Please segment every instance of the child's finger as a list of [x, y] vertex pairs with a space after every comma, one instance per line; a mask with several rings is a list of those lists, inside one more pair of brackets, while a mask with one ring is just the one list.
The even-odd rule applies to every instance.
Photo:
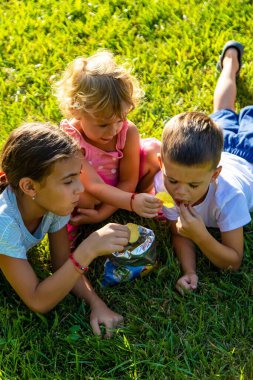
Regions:
[[190, 286], [191, 284], [191, 289], [195, 290], [197, 288], [198, 278], [196, 275], [191, 277], [191, 281]]
[[180, 295], [184, 296], [184, 290], [181, 284], [176, 284], [176, 289], [180, 294]]
[[192, 216], [188, 208], [189, 207], [186, 207], [182, 202], [179, 207], [180, 207], [180, 216], [184, 218], [183, 219], [187, 220], [188, 219]]
[[154, 211], [156, 212], [144, 212], [140, 215], [143, 217], [148, 218], [153, 218], [157, 216], [158, 214], [158, 212]]
[[101, 332], [99, 324], [97, 319], [92, 319], [90, 322], [91, 327], [95, 335], [101, 336]]
[[197, 217], [199, 216], [198, 212], [190, 205], [189, 204], [188, 209], [192, 216]]

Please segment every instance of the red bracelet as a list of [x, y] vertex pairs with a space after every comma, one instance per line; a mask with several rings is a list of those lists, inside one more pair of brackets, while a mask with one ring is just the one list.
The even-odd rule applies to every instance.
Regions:
[[81, 272], [78, 273], [83, 273], [88, 271], [89, 268], [87, 267], [82, 266], [78, 261], [77, 262], [73, 256], [73, 253], [70, 253], [69, 257], [73, 264], [74, 264], [76, 270], [77, 269], [81, 271]]
[[137, 194], [136, 193], [132, 193], [130, 200], [130, 208], [132, 212], [135, 212], [133, 208], [133, 201], [135, 197]]

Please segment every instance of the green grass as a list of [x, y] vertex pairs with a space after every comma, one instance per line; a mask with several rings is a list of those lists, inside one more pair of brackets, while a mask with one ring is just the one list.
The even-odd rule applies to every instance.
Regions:
[[[113, 309], [125, 316], [125, 327], [118, 331], [111, 340], [101, 340], [93, 335], [89, 326], [89, 308], [70, 295], [46, 316], [37, 315], [27, 310], [2, 276], [0, 295], [0, 379], [170, 379], [174, 380], [195, 379], [253, 380], [252, 335], [253, 331], [252, 264], [253, 235], [251, 225], [245, 229], [245, 258], [241, 268], [236, 274], [215, 269], [200, 253], [198, 263], [199, 287], [196, 293], [181, 297], [173, 289], [179, 274], [179, 267], [172, 253], [167, 226], [121, 212], [112, 219], [123, 222], [131, 220], [153, 228], [157, 236], [159, 257], [158, 268], [146, 278], [112, 288], [100, 288], [102, 264], [99, 260], [92, 264], [89, 275], [97, 291]], [[61, 116], [51, 92], [51, 86], [69, 61], [79, 55], [90, 55], [100, 48], [108, 48], [116, 54], [119, 60], [126, 59], [132, 64], [146, 94], [145, 99], [130, 117], [138, 126], [143, 136], [161, 136], [164, 119], [186, 110], [200, 110], [211, 114], [213, 92], [217, 77], [215, 66], [221, 48], [228, 39], [237, 39], [245, 44], [244, 66], [240, 76], [238, 92], [238, 108], [252, 103], [253, 85], [252, 18], [253, 6], [249, 0], [200, 0], [140, 0], [68, 1], [56, 0], [20, 1], [0, 1], [0, 94], [1, 98], [0, 121], [0, 146], [4, 143], [10, 131], [26, 120], [49, 120], [59, 123]], [[41, 278], [51, 272], [46, 241], [31, 253], [31, 259]]]

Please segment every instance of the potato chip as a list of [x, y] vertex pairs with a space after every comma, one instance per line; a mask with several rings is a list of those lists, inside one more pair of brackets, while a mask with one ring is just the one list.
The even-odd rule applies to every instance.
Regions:
[[163, 206], [168, 207], [166, 208], [171, 208], [175, 206], [175, 204], [173, 198], [166, 192], [160, 192], [156, 194], [155, 197], [159, 199], [163, 202]]
[[130, 234], [129, 243], [134, 243], [138, 240], [140, 236], [139, 232], [138, 225], [133, 223], [129, 223], [126, 225], [130, 231]]

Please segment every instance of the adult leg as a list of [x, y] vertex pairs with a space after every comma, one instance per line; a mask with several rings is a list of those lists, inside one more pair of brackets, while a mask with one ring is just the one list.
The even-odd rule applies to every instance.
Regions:
[[238, 49], [231, 47], [226, 50], [222, 63], [222, 70], [215, 89], [214, 94], [214, 112], [221, 109], [226, 109], [235, 110], [236, 90], [237, 90], [236, 85], [236, 75], [239, 69], [238, 54]]

